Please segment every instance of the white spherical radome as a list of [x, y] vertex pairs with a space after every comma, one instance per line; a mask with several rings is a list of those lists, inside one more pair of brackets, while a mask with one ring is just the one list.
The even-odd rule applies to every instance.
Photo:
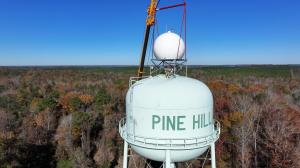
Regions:
[[154, 54], [157, 59], [162, 60], [171, 60], [182, 59], [182, 58], [184, 55], [185, 49], [185, 45], [183, 39], [178, 35], [170, 31], [169, 31], [165, 33], [164, 33], [157, 37], [157, 38], [154, 43]]

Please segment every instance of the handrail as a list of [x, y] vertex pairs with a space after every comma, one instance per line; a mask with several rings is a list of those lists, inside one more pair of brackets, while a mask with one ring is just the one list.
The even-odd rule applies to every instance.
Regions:
[[119, 125], [119, 132], [122, 138], [129, 143], [133, 145], [142, 147], [146, 148], [157, 149], [192, 149], [204, 147], [214, 142], [219, 138], [220, 132], [220, 123], [216, 120], [215, 119], [214, 128], [214, 132], [210, 135], [202, 137], [184, 138], [164, 138], [148, 137], [138, 136], [128, 133], [127, 130], [125, 118], [124, 118], [120, 120]]
[[142, 79], [148, 78], [150, 76], [143, 76], [141, 77], [130, 77], [129, 82], [129, 87], [130, 87], [136, 82]]

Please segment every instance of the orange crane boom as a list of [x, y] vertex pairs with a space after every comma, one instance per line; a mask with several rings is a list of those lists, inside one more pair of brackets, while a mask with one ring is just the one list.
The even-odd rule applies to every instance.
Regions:
[[146, 21], [146, 28], [144, 36], [143, 46], [141, 55], [139, 67], [138, 71], [138, 75], [139, 79], [143, 76], [144, 70], [144, 65], [145, 59], [148, 43], [149, 35], [151, 26], [155, 23], [155, 17], [157, 4], [157, 0], [151, 0], [151, 2], [148, 8], [148, 15]]
[[144, 37], [143, 45], [141, 55], [140, 62], [138, 70], [138, 79], [141, 79], [143, 75], [144, 71], [144, 66], [145, 58], [147, 50], [149, 36], [151, 27], [155, 24], [156, 12], [157, 11], [162, 10], [179, 7], [182, 6], [186, 7], [186, 1], [184, 0], [184, 3], [178, 4], [173, 5], [160, 8], [157, 8], [159, 1], [155, 0], [151, 0], [151, 2], [148, 8], [147, 13], [148, 13], [146, 21], [146, 27]]

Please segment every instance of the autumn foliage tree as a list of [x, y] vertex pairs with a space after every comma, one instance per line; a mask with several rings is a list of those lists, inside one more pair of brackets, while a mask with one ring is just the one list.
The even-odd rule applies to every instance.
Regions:
[[[96, 167], [109, 168], [122, 166], [122, 140], [118, 133], [118, 122], [125, 114], [125, 97], [128, 87], [128, 78], [136, 73], [134, 68], [64, 67], [54, 68], [43, 67], [45, 68], [0, 68], [0, 167], [48, 167], [69, 168]], [[216, 142], [217, 166], [221, 168], [235, 168], [286, 167], [299, 168], [300, 118], [300, 80], [295, 74], [291, 79], [288, 67], [204, 67], [199, 68], [190, 68], [189, 75], [206, 83], [214, 95], [214, 118], [220, 121], [222, 129], [220, 139]], [[130, 162], [130, 167], [144, 167], [145, 163], [142, 157], [134, 155], [135, 163]], [[199, 160], [190, 161], [192, 167], [202, 167], [203, 161]], [[183, 168], [187, 164], [181, 163], [178, 168]], [[204, 167], [210, 167], [209, 160]]]

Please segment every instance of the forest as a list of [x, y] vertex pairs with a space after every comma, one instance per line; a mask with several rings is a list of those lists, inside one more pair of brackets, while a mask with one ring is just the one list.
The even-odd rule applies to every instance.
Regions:
[[[125, 116], [125, 97], [128, 87], [129, 77], [136, 75], [136, 67], [0, 67], [0, 168], [122, 168], [123, 142], [118, 132], [118, 121]], [[279, 66], [263, 65], [261, 66], [190, 66], [188, 70], [188, 76], [203, 81], [212, 91], [214, 98], [214, 117], [221, 123], [221, 134], [216, 146], [217, 168], [300, 168], [300, 66]], [[191, 168], [210, 167], [210, 160], [195, 159], [177, 166], [180, 168], [189, 163]], [[130, 168], [145, 167], [145, 159], [134, 153], [129, 163]]]

